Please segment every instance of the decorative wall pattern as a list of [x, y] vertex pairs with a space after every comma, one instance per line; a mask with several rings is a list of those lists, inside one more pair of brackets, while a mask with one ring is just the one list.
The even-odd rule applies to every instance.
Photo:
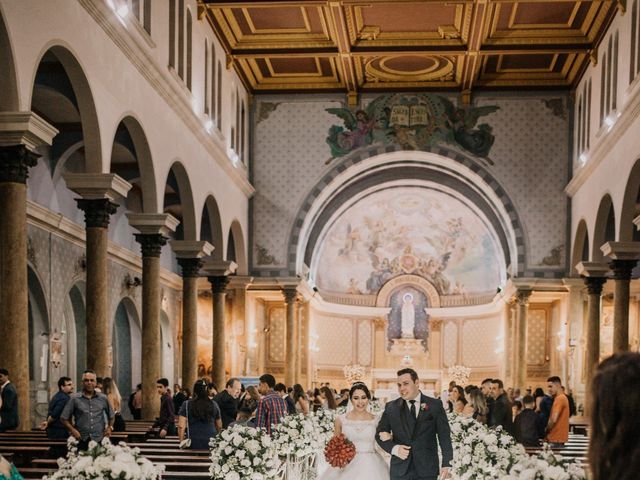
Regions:
[[544, 365], [547, 361], [547, 311], [546, 309], [541, 309], [529, 308], [527, 320], [527, 364], [539, 366]]
[[458, 329], [456, 321], [448, 321], [444, 322], [443, 333], [443, 353], [442, 351], [443, 366], [446, 367], [457, 364], [458, 348]]
[[462, 332], [462, 363], [468, 367], [478, 367], [493, 366], [500, 362], [496, 354], [497, 344], [497, 338], [500, 333], [500, 318], [485, 318], [487, 319], [469, 320], [463, 321]]
[[268, 310], [269, 320], [269, 333], [268, 356], [270, 362], [285, 362], [285, 345], [286, 313], [284, 307], [273, 307]]
[[317, 316], [314, 320], [314, 327], [319, 337], [318, 341], [319, 351], [317, 358], [318, 365], [333, 366], [342, 366], [353, 363], [355, 357], [353, 349], [354, 343], [354, 321], [348, 318], [340, 317]]
[[361, 319], [358, 324], [357, 360], [358, 363], [364, 366], [370, 366], [371, 364], [373, 352], [373, 329], [371, 320]]

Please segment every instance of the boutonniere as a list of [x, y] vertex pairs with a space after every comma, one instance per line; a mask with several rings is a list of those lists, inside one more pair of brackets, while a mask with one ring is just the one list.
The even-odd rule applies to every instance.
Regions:
[[424, 412], [428, 411], [429, 407], [430, 406], [426, 403], [421, 403], [420, 406], [420, 411]]

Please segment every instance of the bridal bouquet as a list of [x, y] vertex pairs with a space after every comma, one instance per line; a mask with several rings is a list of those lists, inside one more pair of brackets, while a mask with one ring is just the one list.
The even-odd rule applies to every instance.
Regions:
[[324, 446], [321, 442], [317, 435], [316, 428], [311, 417], [300, 413], [285, 416], [280, 423], [275, 426], [272, 430], [272, 438], [278, 455], [283, 456], [291, 455], [299, 457], [303, 457], [315, 453]]
[[77, 480], [102, 479], [115, 480], [124, 478], [134, 480], [155, 480], [161, 478], [165, 466], [155, 466], [147, 459], [140, 456], [139, 449], [126, 446], [123, 442], [117, 445], [112, 445], [107, 437], [100, 443], [90, 441], [87, 452], [79, 452], [77, 448], [77, 441], [71, 437], [68, 442], [68, 452], [67, 457], [58, 459], [59, 470], [50, 476], [45, 476], [44, 480]]
[[210, 443], [212, 464], [209, 470], [213, 480], [225, 480], [258, 479], [267, 480], [277, 478], [279, 463], [277, 453], [269, 435], [263, 430], [240, 425], [236, 425], [231, 428], [223, 430], [220, 434], [212, 439]]
[[324, 450], [325, 458], [330, 465], [335, 468], [343, 468], [351, 462], [356, 454], [356, 450], [355, 445], [342, 434], [341, 435], [333, 437], [328, 443]]

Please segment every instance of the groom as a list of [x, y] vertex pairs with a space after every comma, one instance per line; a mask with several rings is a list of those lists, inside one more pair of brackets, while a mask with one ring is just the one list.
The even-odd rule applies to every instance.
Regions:
[[[435, 480], [440, 472], [441, 478], [449, 478], [449, 468], [453, 455], [449, 425], [442, 403], [438, 400], [422, 394], [419, 389], [418, 375], [413, 369], [407, 368], [398, 371], [398, 389], [401, 397], [387, 404], [377, 428], [376, 440], [383, 449], [392, 455], [390, 473], [390, 480]], [[392, 433], [392, 439], [384, 441], [381, 438], [381, 432]], [[439, 469], [438, 442], [442, 452], [442, 469]]]

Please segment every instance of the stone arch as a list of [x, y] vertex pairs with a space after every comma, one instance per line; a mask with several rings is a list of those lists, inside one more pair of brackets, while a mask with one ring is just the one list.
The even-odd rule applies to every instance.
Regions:
[[140, 350], [140, 337], [139, 320], [136, 307], [133, 301], [128, 297], [124, 297], [119, 302], [115, 312], [112, 331], [113, 345], [113, 370], [112, 375], [115, 380], [123, 399], [127, 399], [134, 388], [135, 384], [135, 379], [139, 378]]
[[611, 196], [607, 193], [602, 198], [599, 205], [596, 217], [593, 239], [593, 243], [591, 247], [591, 261], [595, 262], [599, 262], [603, 261], [604, 256], [601, 250], [601, 246], [608, 241], [615, 241], [615, 212], [613, 202]]
[[[97, 112], [91, 88], [85, 72], [76, 56], [72, 53], [71, 49], [59, 42], [48, 45], [43, 51], [37, 63], [39, 67], [35, 69], [31, 92], [31, 109], [40, 114], [34, 106], [34, 100], [33, 96], [40, 67], [54, 58], [60, 63], [71, 85], [75, 102], [79, 113], [82, 133], [84, 143], [85, 171], [89, 173], [102, 173], [104, 168], [101, 137]], [[45, 114], [44, 117], [57, 127], [56, 123]], [[62, 134], [64, 129], [59, 129]]]
[[224, 259], [224, 249], [222, 225], [219, 208], [214, 196], [210, 194], [206, 199], [202, 211], [200, 234], [200, 240], [209, 241], [215, 248], [212, 253], [213, 260], [220, 260]]
[[440, 297], [435, 287], [427, 280], [417, 275], [401, 275], [386, 282], [379, 291], [376, 300], [376, 307], [387, 307], [392, 293], [402, 286], [411, 286], [423, 292], [428, 299], [430, 308], [440, 308]]
[[171, 166], [167, 174], [165, 185], [163, 207], [163, 212], [171, 214], [181, 221], [174, 236], [177, 240], [197, 240], [196, 229], [195, 211], [192, 187], [186, 170], [183, 164], [179, 161], [175, 161]]
[[[32, 387], [38, 389], [37, 386], [41, 383], [43, 376], [47, 377], [48, 372], [43, 372], [41, 362], [39, 361], [43, 352], [43, 348], [48, 342], [50, 332], [49, 311], [45, 291], [43, 287], [43, 283], [34, 269], [28, 265], [28, 318], [29, 340], [29, 377]], [[48, 367], [48, 357], [44, 368]]]
[[6, 26], [1, 8], [0, 10], [0, 70], [3, 72], [0, 76], [0, 92], [3, 92], [0, 96], [0, 111], [19, 111], [19, 102], [18, 87], [16, 77], [16, 72], [13, 53], [8, 32]]
[[[381, 178], [406, 179], [420, 178], [458, 184], [457, 189], [483, 206], [482, 211], [494, 211], [490, 219], [500, 237], [506, 263], [512, 276], [540, 276], [535, 273], [525, 270], [527, 249], [524, 229], [515, 206], [506, 192], [488, 170], [478, 160], [447, 147], [436, 146], [429, 150], [407, 152], [395, 145], [389, 145], [360, 150], [336, 162], [315, 185], [299, 207], [290, 232], [287, 254], [288, 270], [280, 271], [280, 275], [296, 275], [302, 271], [302, 264], [308, 262], [315, 242], [326, 217], [342, 202], [361, 189], [379, 182]], [[327, 198], [326, 188], [346, 170], [353, 171], [351, 187], [341, 185], [335, 189], [333, 198]], [[395, 159], [379, 164], [377, 172], [367, 171], [363, 163], [384, 155]], [[435, 155], [445, 162], [430, 161], [423, 153]], [[564, 271], [546, 273], [555, 277], [563, 277]], [[421, 159], [408, 161], [403, 159], [405, 154], [407, 158], [418, 155]], [[314, 216], [309, 216], [315, 207], [319, 212]], [[476, 178], [475, 183], [470, 177]], [[394, 162], [398, 168], [394, 169]]]
[[570, 276], [576, 276], [575, 266], [581, 262], [589, 261], [589, 235], [587, 225], [585, 220], [581, 219], [579, 223], [575, 234], [571, 260], [570, 271]]
[[[112, 173], [116, 173], [133, 185], [128, 195], [140, 195], [142, 202], [142, 208], [130, 210], [147, 213], [158, 213], [158, 199], [154, 166], [150, 148], [144, 130], [135, 114], [127, 112], [117, 124], [113, 137], [110, 169]], [[127, 153], [135, 160], [135, 164], [127, 163]], [[116, 152], [116, 144], [120, 145], [121, 155]], [[113, 164], [123, 157], [122, 164]]]
[[[237, 272], [238, 275], [246, 275], [248, 272], [248, 268], [245, 243], [244, 237], [241, 226], [238, 220], [234, 220], [231, 224], [228, 237], [227, 246], [227, 259], [232, 260], [238, 265]], [[230, 258], [230, 252], [233, 252], [233, 259]]]
[[86, 305], [84, 292], [85, 288], [84, 281], [77, 281], [71, 287], [68, 292], [65, 302], [65, 309], [66, 347], [66, 355], [67, 375], [76, 381], [79, 386], [82, 373], [86, 368], [87, 361], [86, 340]]
[[640, 233], [633, 223], [633, 219], [640, 214], [640, 159], [638, 159], [632, 168], [628, 177], [623, 199], [622, 207], [620, 212], [619, 241], [640, 241]]

